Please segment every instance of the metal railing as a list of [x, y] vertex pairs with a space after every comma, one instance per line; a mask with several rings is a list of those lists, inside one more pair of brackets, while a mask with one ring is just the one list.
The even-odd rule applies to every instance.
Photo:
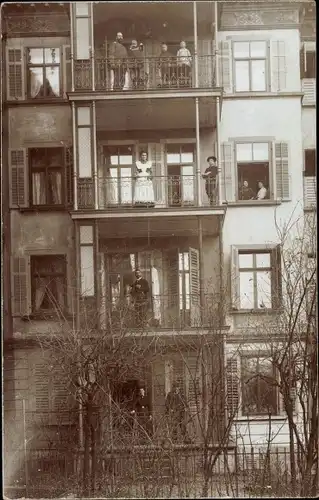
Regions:
[[[187, 207], [198, 206], [197, 191], [197, 179], [195, 175], [178, 175], [158, 176], [154, 175], [150, 180], [146, 178], [140, 181], [135, 177], [100, 177], [97, 179], [98, 187], [98, 210], [122, 208], [136, 208], [140, 207], [157, 208]], [[77, 184], [78, 194], [78, 207], [81, 209], [93, 209], [95, 205], [94, 202], [94, 190], [93, 179], [89, 178], [78, 178]], [[207, 206], [218, 206], [218, 190], [217, 183], [211, 186], [211, 196], [209, 199], [204, 190], [204, 180], [203, 187], [202, 205]]]
[[[165, 58], [157, 57], [145, 57], [137, 59], [116, 59], [97, 56], [94, 60], [74, 60], [75, 90], [92, 90], [92, 83], [93, 65], [94, 63], [95, 90], [100, 91], [124, 91], [131, 90], [142, 91], [164, 89], [172, 90], [179, 89], [195, 88], [194, 56], [189, 64], [184, 64], [175, 57], [169, 57]], [[200, 55], [198, 58], [198, 88], [215, 88], [216, 60], [214, 55]]]

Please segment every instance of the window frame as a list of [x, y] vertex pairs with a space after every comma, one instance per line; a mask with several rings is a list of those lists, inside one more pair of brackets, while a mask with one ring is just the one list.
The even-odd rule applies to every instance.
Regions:
[[53, 273], [47, 274], [44, 276], [60, 277], [62, 278], [63, 290], [63, 304], [58, 305], [62, 310], [62, 314], [65, 314], [67, 310], [67, 259], [66, 254], [34, 254], [30, 256], [30, 277], [31, 299], [31, 312], [32, 316], [48, 318], [46, 317], [51, 316], [58, 314], [54, 309], [46, 311], [42, 310], [36, 311], [35, 308], [35, 298], [36, 288], [35, 281], [38, 276], [35, 275], [35, 263], [36, 259], [56, 259], [62, 261], [62, 272]]
[[[304, 151], [304, 177], [316, 177], [316, 148], [305, 148]], [[307, 157], [309, 154], [309, 152], [314, 155], [313, 162], [314, 170], [314, 174], [312, 175], [308, 175], [307, 172]]]
[[[232, 63], [233, 83], [234, 93], [242, 93], [246, 92], [251, 93], [260, 92], [262, 93], [270, 91], [270, 51], [269, 40], [265, 38], [261, 39], [231, 39], [232, 45], [231, 49], [232, 51]], [[255, 42], [264, 42], [266, 46], [266, 53], [265, 58], [257, 57], [253, 57], [241, 58], [239, 59], [235, 57], [235, 43], [249, 43], [249, 53], [251, 49], [250, 44]], [[252, 82], [252, 72], [251, 61], [256, 61], [260, 60], [265, 61], [265, 90], [251, 90]], [[248, 61], [249, 67], [249, 90], [237, 90], [236, 85], [236, 61]]]
[[[170, 175], [168, 171], [169, 167], [179, 167], [179, 185], [182, 186], [182, 180], [181, 167], [193, 167], [193, 172], [192, 176], [193, 180], [193, 204], [197, 203], [196, 202], [196, 172], [195, 172], [197, 160], [196, 153], [196, 145], [193, 140], [189, 141], [182, 142], [176, 141], [165, 142], [164, 153], [164, 160], [167, 182], [167, 191], [169, 188], [169, 178], [175, 176], [175, 174]], [[168, 148], [172, 146], [175, 147], [179, 147], [180, 162], [168, 163], [167, 159], [168, 153]], [[193, 152], [193, 162], [181, 162], [182, 148], [186, 146], [192, 146]], [[182, 198], [178, 204], [169, 203], [169, 196], [167, 196], [168, 202], [168, 207], [179, 206], [185, 206]]]
[[[117, 206], [126, 206], [122, 199], [122, 191], [121, 182], [122, 178], [127, 179], [127, 177], [121, 177], [121, 168], [130, 168], [131, 174], [129, 178], [131, 182], [131, 198], [133, 201], [134, 189], [134, 172], [138, 158], [138, 154], [137, 147], [136, 143], [132, 142], [125, 144], [111, 144], [103, 145], [103, 155], [105, 159], [110, 158], [105, 153], [105, 149], [116, 148], [117, 150], [117, 154], [118, 162], [116, 165], [112, 165], [105, 160], [106, 174], [106, 178], [112, 180], [116, 179], [109, 175], [111, 170], [116, 168], [117, 176], [116, 175], [117, 185], [117, 199], [118, 197]], [[119, 162], [119, 150], [124, 147], [127, 148], [131, 147], [132, 153], [132, 164], [122, 165]]]
[[[65, 209], [67, 204], [67, 178], [65, 154], [65, 148], [62, 146], [58, 146], [54, 144], [50, 145], [46, 144], [45, 146], [41, 145], [34, 145], [28, 148], [28, 163], [29, 185], [29, 204], [30, 208], [40, 210], [54, 210]], [[45, 172], [46, 196], [47, 200], [47, 194], [48, 184], [47, 180], [48, 172], [52, 169], [58, 172], [60, 168], [61, 174], [61, 196], [62, 204], [57, 204], [47, 203], [38, 205], [33, 203], [33, 172]], [[49, 167], [45, 165], [44, 167], [33, 169], [31, 161], [31, 150], [35, 149], [41, 149], [45, 150], [54, 149], [59, 149], [61, 152], [62, 163], [60, 167]], [[44, 161], [46, 161], [47, 156], [46, 156]]]
[[[62, 76], [63, 68], [63, 59], [62, 61], [63, 53], [63, 47], [59, 45], [54, 45], [50, 47], [34, 46], [27, 46], [25, 50], [26, 50], [26, 81], [27, 99], [32, 101], [43, 100], [47, 100], [63, 99], [63, 74]], [[32, 97], [30, 90], [31, 85], [30, 78], [30, 68], [42, 68], [43, 74], [46, 75], [46, 67], [59, 67], [59, 96], [52, 96], [46, 95], [39, 97]], [[44, 49], [54, 49], [59, 50], [59, 63], [54, 63], [46, 65], [44, 61], [41, 65], [29, 63], [28, 58], [28, 51], [34, 49], [38, 50], [42, 49], [44, 54]], [[46, 83], [43, 83], [44, 88]]]
[[[274, 181], [273, 179], [274, 175], [273, 152], [273, 141], [263, 138], [255, 138], [252, 140], [242, 140], [234, 139], [234, 155], [235, 177], [235, 203], [252, 203], [257, 204], [271, 201], [275, 201], [274, 192]], [[268, 156], [269, 170], [268, 174], [269, 180], [268, 193], [268, 197], [262, 200], [255, 200], [257, 199], [249, 200], [240, 200], [239, 197], [238, 173], [237, 150], [237, 144], [249, 144], [253, 147], [254, 144], [259, 144], [261, 143], [268, 144]], [[250, 162], [240, 162], [243, 163], [254, 163], [254, 160]], [[264, 161], [257, 161], [255, 163], [261, 163]]]
[[[269, 353], [265, 352], [255, 352], [247, 353], [249, 352], [240, 354], [239, 364], [240, 368], [240, 401], [241, 399], [240, 410], [241, 416], [246, 418], [253, 417], [265, 417], [269, 415], [269, 413], [260, 411], [259, 406], [256, 412], [254, 413], [244, 411], [244, 374], [244, 370], [243, 363], [245, 359], [257, 359], [257, 360], [269, 358]], [[275, 385], [274, 390], [276, 393], [276, 408], [274, 413], [271, 413], [271, 417], [276, 417], [280, 416], [281, 412], [280, 405], [280, 393], [277, 385]], [[272, 375], [274, 379], [278, 382], [279, 378], [279, 373], [271, 360], [272, 368]], [[259, 393], [258, 396], [258, 405], [260, 404], [259, 399]], [[258, 374], [255, 378], [259, 379]], [[257, 366], [259, 366], [259, 360]]]

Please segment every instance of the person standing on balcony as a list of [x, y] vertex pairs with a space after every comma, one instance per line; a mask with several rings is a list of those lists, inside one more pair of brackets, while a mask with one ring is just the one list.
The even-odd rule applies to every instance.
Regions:
[[147, 152], [143, 151], [140, 157], [140, 161], [136, 161], [136, 170], [135, 177], [136, 179], [134, 189], [134, 202], [135, 206], [146, 206], [150, 207], [154, 206], [155, 202], [154, 190], [152, 176], [152, 162], [148, 161], [148, 157]]
[[132, 83], [134, 89], [144, 89], [146, 82], [146, 77], [144, 65], [144, 47], [142, 43], [138, 44], [137, 40], [133, 40], [129, 49], [129, 61], [130, 75]]
[[113, 90], [123, 90], [125, 83], [125, 77], [127, 69], [127, 59], [128, 57], [127, 50], [123, 43], [123, 34], [119, 31], [116, 36], [116, 40], [111, 44], [109, 52], [109, 61], [111, 70], [113, 70], [114, 75]]
[[137, 396], [135, 400], [134, 409], [133, 411], [136, 419], [136, 423], [138, 434], [141, 438], [143, 442], [147, 436], [151, 437], [153, 432], [152, 417], [149, 401], [149, 397], [147, 395], [144, 387], [140, 387]]
[[166, 43], [162, 43], [160, 56], [159, 54], [158, 66], [161, 76], [161, 87], [169, 87], [172, 83], [172, 73], [174, 73], [174, 66], [173, 62], [175, 57], [168, 51], [168, 47]]
[[210, 202], [210, 206], [216, 205], [217, 199], [217, 179], [218, 173], [217, 160], [215, 156], [210, 156], [207, 158], [208, 166], [202, 176], [205, 181], [205, 190]]
[[184, 86], [189, 87], [190, 85], [190, 78], [191, 70], [192, 58], [191, 54], [189, 50], [186, 46], [186, 42], [181, 40], [180, 44], [180, 48], [177, 53], [177, 62], [178, 82], [180, 86]]
[[179, 383], [174, 381], [171, 391], [167, 394], [165, 404], [165, 411], [168, 421], [169, 432], [171, 436], [173, 441], [177, 441], [180, 435], [183, 441], [187, 441], [186, 416], [187, 405], [185, 397], [182, 395]]
[[131, 293], [133, 300], [134, 307], [135, 313], [135, 326], [139, 327], [143, 327], [146, 322], [147, 311], [148, 307], [149, 291], [150, 291], [148, 281], [142, 277], [141, 271], [137, 269], [135, 272], [136, 279], [131, 286]]

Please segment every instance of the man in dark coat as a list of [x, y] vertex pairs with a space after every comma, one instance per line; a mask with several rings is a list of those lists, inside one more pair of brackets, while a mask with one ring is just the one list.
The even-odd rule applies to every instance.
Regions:
[[168, 87], [172, 85], [172, 79], [176, 79], [174, 81], [177, 85], [177, 65], [172, 62], [177, 59], [168, 51], [167, 43], [162, 43], [161, 50], [159, 57], [158, 64], [161, 74], [161, 87]]
[[202, 176], [205, 181], [205, 190], [208, 197], [210, 201], [210, 205], [215, 205], [217, 201], [217, 177], [218, 173], [217, 160], [215, 156], [210, 156], [207, 158], [208, 166]]
[[136, 279], [131, 286], [131, 294], [133, 299], [135, 312], [135, 325], [140, 327], [145, 325], [148, 306], [149, 294], [149, 285], [146, 279], [142, 278], [141, 270], [136, 270], [135, 275]]
[[116, 40], [111, 44], [109, 51], [109, 59], [110, 67], [114, 73], [114, 79], [113, 90], [123, 90], [125, 82], [125, 75], [127, 70], [128, 62], [128, 57], [127, 50], [123, 43], [123, 37], [122, 33], [118, 32], [116, 36]]
[[175, 382], [172, 387], [172, 389], [167, 395], [165, 403], [165, 412], [168, 419], [168, 423], [170, 432], [173, 440], [177, 441], [180, 433], [183, 441], [187, 441], [186, 418], [186, 410], [187, 404], [185, 399], [181, 393], [180, 386], [179, 384]]
[[146, 77], [144, 65], [144, 48], [142, 43], [138, 44], [137, 40], [132, 40], [132, 43], [129, 49], [129, 60], [130, 74], [134, 90], [135, 89], [144, 88], [146, 81]]
[[152, 428], [152, 416], [150, 407], [149, 398], [146, 394], [144, 387], [140, 387], [139, 391], [136, 398], [134, 407], [134, 411], [136, 419], [138, 433], [141, 437], [144, 441], [147, 436], [151, 437], [153, 429]]

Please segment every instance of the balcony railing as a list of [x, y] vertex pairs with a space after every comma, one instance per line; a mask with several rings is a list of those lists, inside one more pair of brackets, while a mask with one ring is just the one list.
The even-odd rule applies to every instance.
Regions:
[[[197, 180], [195, 175], [170, 175], [168, 176], [153, 176], [151, 181], [145, 180], [145, 186], [139, 185], [135, 177], [120, 177], [98, 178], [98, 210], [126, 208], [163, 208], [186, 207], [198, 206], [197, 185]], [[93, 179], [89, 178], [78, 178], [78, 205], [79, 209], [94, 209], [94, 190]], [[211, 200], [205, 194], [202, 198], [202, 205], [207, 206], [217, 206], [218, 202], [217, 183], [211, 186], [212, 194]]]
[[123, 297], [117, 297], [113, 294], [113, 298], [102, 298], [101, 317], [101, 323], [106, 329], [111, 328], [115, 334], [118, 330], [135, 329], [144, 329], [151, 330], [162, 329], [185, 330], [193, 328], [202, 328], [218, 329], [222, 326], [221, 311], [218, 297], [214, 294], [205, 294], [202, 298], [202, 302], [199, 294], [154, 294], [146, 302], [134, 302], [129, 294]]
[[317, 185], [315, 176], [311, 177], [304, 177], [304, 204], [305, 208], [314, 208], [316, 205], [316, 191]]
[[[180, 64], [176, 57], [170, 57], [163, 59], [156, 57], [147, 57], [135, 60], [129, 59], [111, 59], [98, 57], [94, 59], [95, 87], [96, 91], [123, 91], [132, 90], [141, 91], [165, 89], [170, 90], [196, 88], [194, 59], [190, 65], [184, 64]], [[198, 56], [198, 88], [213, 88], [215, 85], [215, 57], [211, 55]], [[93, 64], [92, 60], [74, 60], [75, 90], [92, 90], [92, 70]]]

